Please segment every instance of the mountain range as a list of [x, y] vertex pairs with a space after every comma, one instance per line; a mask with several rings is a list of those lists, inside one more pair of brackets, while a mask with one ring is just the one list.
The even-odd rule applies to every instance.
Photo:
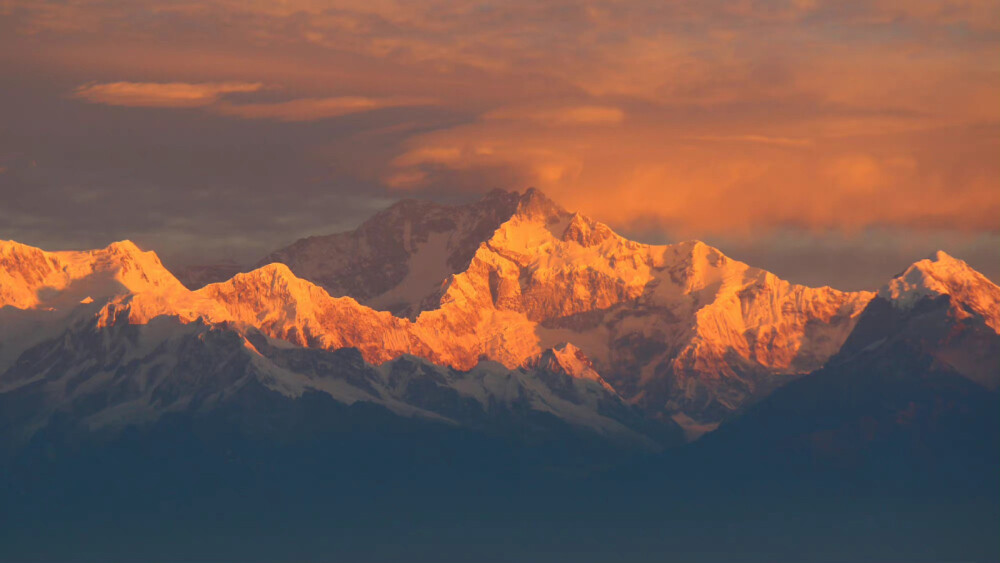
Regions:
[[[656, 247], [627, 240], [593, 219], [566, 211], [534, 189], [522, 193], [493, 191], [476, 203], [453, 207], [407, 200], [381, 212], [352, 232], [301, 240], [268, 256], [258, 268], [191, 290], [180, 283], [153, 254], [126, 240], [92, 252], [49, 252], [12, 242], [0, 244], [0, 303], [5, 320], [0, 349], [0, 391], [59, 387], [52, 410], [75, 398], [58, 380], [86, 379], [86, 394], [98, 392], [96, 370], [121, 373], [123, 362], [142, 375], [116, 378], [135, 392], [115, 395], [133, 406], [108, 405], [103, 417], [121, 424], [189, 404], [181, 392], [173, 404], [150, 399], [161, 385], [175, 385], [169, 370], [190, 370], [191, 366], [168, 366], [157, 358], [176, 358], [169, 348], [210, 333], [229, 334], [224, 348], [202, 352], [221, 357], [242, 356], [233, 383], [256, 371], [268, 387], [294, 397], [305, 389], [322, 390], [340, 402], [369, 401], [405, 416], [451, 417], [428, 406], [409, 389], [419, 385], [413, 376], [390, 384], [385, 376], [415, 364], [443, 390], [481, 406], [517, 404], [602, 433], [629, 434], [609, 412], [635, 413], [666, 428], [681, 426], [691, 438], [711, 429], [785, 383], [823, 367], [840, 349], [855, 349], [873, 333], [923, 330], [922, 337], [943, 343], [934, 358], [992, 390], [998, 385], [998, 347], [989, 339], [1000, 330], [1000, 289], [966, 264], [941, 252], [917, 263], [874, 293], [799, 286], [737, 261], [698, 241]], [[917, 329], [897, 318], [945, 295], [949, 301], [946, 318]], [[357, 350], [359, 375], [325, 374], [320, 366], [331, 352]], [[103, 353], [88, 344], [63, 361], [70, 367], [54, 370], [49, 365], [74, 350], [70, 337], [88, 338], [102, 333]], [[552, 381], [541, 373], [561, 373], [567, 381]], [[974, 317], [986, 328], [962, 329]], [[211, 372], [203, 380], [221, 384]]]
[[[93, 251], [47, 251], [11, 241], [0, 241], [0, 466], [10, 470], [0, 500], [18, 507], [42, 491], [87, 475], [158, 472], [135, 455], [135, 444], [165, 444], [225, 474], [238, 466], [250, 476], [293, 458], [303, 467], [338, 452], [331, 464], [372, 457], [372, 440], [396, 445], [368, 474], [403, 464], [435, 483], [486, 474], [516, 458], [562, 485], [604, 490], [604, 484], [563, 480], [565, 474], [606, 475], [634, 487], [621, 498], [662, 497], [666, 481], [700, 483], [691, 490], [716, 491], [720, 483], [792, 482], [819, 466], [906, 466], [891, 481], [919, 466], [922, 476], [941, 482], [981, 483], [999, 467], [1000, 288], [961, 260], [938, 251], [871, 291], [848, 292], [797, 285], [740, 262], [699, 241], [654, 246], [628, 240], [594, 219], [567, 211], [535, 189], [523, 193], [494, 191], [472, 204], [452, 206], [410, 200], [399, 202], [349, 232], [300, 240], [242, 271], [232, 263], [171, 274], [155, 254], [124, 240]], [[186, 470], [174, 468], [163, 479], [192, 491]], [[448, 457], [473, 450], [494, 465]], [[487, 486], [500, 496], [509, 476], [496, 476]], [[327, 487], [296, 472], [281, 477]], [[431, 458], [415, 444], [434, 444]], [[728, 472], [737, 459], [742, 477]]]
[[[549, 348], [568, 342], [577, 346], [625, 399], [658, 416], [678, 420], [691, 428], [710, 427], [788, 378], [816, 369], [840, 347], [872, 293], [807, 288], [785, 282], [772, 274], [729, 259], [718, 250], [696, 241], [665, 246], [651, 246], [629, 241], [597, 221], [564, 210], [534, 189], [520, 195], [496, 190], [477, 203], [454, 208], [406, 200], [373, 217], [353, 232], [301, 240], [263, 260], [286, 264], [295, 275], [323, 287], [330, 295], [356, 297], [361, 304], [402, 316], [411, 336], [401, 349], [459, 369], [469, 369], [484, 357], [516, 369]], [[391, 344], [365, 356], [372, 362], [385, 359], [374, 354], [394, 354]]]

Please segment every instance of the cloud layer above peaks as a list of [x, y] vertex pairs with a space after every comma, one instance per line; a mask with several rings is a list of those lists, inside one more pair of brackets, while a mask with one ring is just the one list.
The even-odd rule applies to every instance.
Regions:
[[180, 251], [191, 237], [210, 236], [229, 247], [265, 246], [352, 225], [378, 207], [402, 196], [460, 200], [491, 189], [537, 186], [562, 203], [629, 232], [655, 232], [670, 237], [768, 241], [789, 231], [842, 238], [887, 231], [952, 241], [966, 240], [971, 249], [1000, 230], [1000, 57], [1000, 3], [993, 1], [661, 1], [641, 0], [462, 2], [431, 0], [152, 1], [148, 0], [10, 0], [0, 3], [0, 187], [7, 202], [5, 236], [79, 241], [141, 235]]

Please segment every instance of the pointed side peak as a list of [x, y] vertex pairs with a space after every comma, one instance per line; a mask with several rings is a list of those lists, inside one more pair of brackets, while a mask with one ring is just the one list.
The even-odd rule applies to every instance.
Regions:
[[211, 284], [213, 285], [236, 284], [258, 284], [262, 283], [269, 284], [279, 281], [291, 284], [304, 285], [302, 284], [314, 285], [306, 280], [297, 277], [291, 269], [285, 264], [278, 262], [274, 262], [262, 266], [248, 272], [238, 273], [229, 280], [220, 284]]
[[298, 279], [297, 277], [286, 264], [278, 262], [272, 262], [274, 263], [267, 264], [251, 272], [244, 274], [236, 274], [245, 276], [250, 275], [256, 272], [263, 274], [285, 277]]
[[529, 366], [567, 375], [575, 379], [589, 380], [596, 382], [608, 390], [614, 392], [612, 388], [595, 369], [592, 362], [581, 349], [569, 342], [564, 342], [545, 350], [532, 361], [528, 362]]
[[8, 305], [23, 309], [36, 306], [39, 302], [37, 293], [40, 288], [52, 285], [61, 285], [62, 281], [59, 277], [55, 265], [46, 252], [40, 249], [12, 241], [0, 241], [0, 307]]
[[540, 365], [544, 365], [549, 362], [554, 361], [563, 364], [560, 360], [564, 361], [571, 358], [575, 360], [578, 359], [589, 363], [589, 361], [584, 353], [576, 346], [569, 342], [562, 342], [544, 350], [534, 359], [534, 364]]
[[110, 249], [126, 251], [143, 251], [132, 240], [128, 239], [124, 239], [119, 241], [113, 242], [105, 248]]
[[583, 215], [579, 213], [574, 213], [571, 218], [562, 235], [562, 240], [567, 242], [571, 241], [587, 247], [600, 245], [606, 241], [619, 237], [610, 227]]
[[[237, 274], [227, 281], [207, 285], [195, 293], [231, 304], [246, 306], [255, 311], [270, 309], [277, 310], [295, 303], [297, 307], [314, 299], [329, 295], [321, 288], [306, 280], [297, 277], [286, 265], [279, 263], [271, 263], [251, 271]], [[243, 314], [231, 308], [236, 315]]]
[[585, 352], [571, 342], [563, 342], [552, 347], [544, 351], [541, 356], [544, 359], [551, 359], [556, 361], [564, 370], [578, 377], [586, 371], [593, 371], [593, 366], [592, 362]]
[[927, 257], [912, 264], [896, 278], [910, 278], [914, 280], [918, 277], [941, 280], [956, 278], [978, 278], [983, 276], [964, 261], [939, 250]]
[[937, 262], [962, 262], [942, 250], [938, 250], [929, 257], [930, 260]]
[[549, 221], [556, 221], [563, 217], [568, 215], [567, 211], [547, 197], [546, 195], [536, 188], [532, 187], [526, 190], [520, 197], [517, 213], [523, 216], [534, 218], [540, 218]]
[[[145, 306], [161, 298], [164, 302], [176, 299], [184, 299], [185, 288], [162, 263], [154, 252], [142, 250], [131, 241], [126, 240], [113, 243], [102, 249], [79, 251], [64, 251], [46, 252], [26, 246], [5, 257], [0, 255], [0, 270], [7, 270], [7, 278], [16, 277], [25, 282], [24, 288], [30, 289], [38, 298], [21, 302], [32, 306], [37, 305], [42, 298], [48, 306], [59, 308], [77, 304], [84, 298], [88, 297], [95, 301], [143, 294]], [[4, 267], [4, 261], [19, 266], [11, 277], [11, 268]], [[37, 291], [45, 288], [44, 298]], [[133, 314], [137, 311], [133, 300]], [[146, 313], [153, 309], [147, 307]]]
[[539, 189], [534, 187], [530, 187], [526, 189], [524, 193], [520, 195], [520, 200], [522, 203], [531, 204], [531, 203], [540, 204], [556, 205], [546, 194]]
[[155, 251], [149, 250], [147, 251], [143, 250], [131, 240], [126, 239], [121, 241], [114, 242], [110, 244], [96, 253], [105, 255], [111, 257], [117, 257], [125, 262], [131, 262], [140, 263], [147, 267], [159, 270], [161, 269], [166, 272], [159, 257]]
[[902, 273], [898, 277], [906, 276], [911, 271], [916, 270], [929, 273], [935, 272], [945, 276], [950, 276], [962, 271], [973, 271], [971, 267], [965, 262], [950, 255], [942, 250], [938, 250], [925, 258], [913, 263]]
[[582, 214], [578, 212], [573, 212], [570, 221], [569, 226], [578, 226], [582, 228], [588, 228], [592, 226], [595, 222], [595, 221]]
[[41, 250], [34, 247], [12, 240], [6, 240], [0, 239], [0, 252], [8, 252], [16, 250], [22, 250], [26, 249]]
[[730, 259], [718, 249], [700, 240], [687, 240], [676, 245], [682, 253], [690, 257], [694, 261], [707, 261], [712, 265], [718, 265], [719, 262], [724, 262]]
[[942, 251], [938, 251], [929, 258], [914, 263], [902, 273], [891, 280], [879, 290], [878, 296], [889, 301], [898, 308], [909, 309], [924, 298], [935, 298], [942, 295], [950, 295], [953, 303], [966, 306], [984, 316], [990, 325], [1000, 330], [1000, 288], [965, 262], [953, 257]]
[[675, 244], [676, 247], [690, 254], [695, 252], [702, 248], [708, 246], [700, 240], [693, 239], [679, 242]]
[[693, 253], [700, 254], [721, 253], [718, 249], [700, 240], [693, 240], [687, 241], [691, 248]]
[[[119, 241], [113, 242], [103, 249], [104, 253], [119, 255], [133, 255], [146, 254], [147, 252], [143, 250], [131, 240], [126, 239]], [[149, 251], [149, 253], [155, 256], [155, 252]]]

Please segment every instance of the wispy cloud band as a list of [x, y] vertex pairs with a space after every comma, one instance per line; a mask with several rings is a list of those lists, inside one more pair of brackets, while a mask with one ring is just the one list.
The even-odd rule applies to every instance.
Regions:
[[302, 98], [276, 102], [256, 103], [252, 102], [236, 103], [223, 99], [230, 94], [259, 92], [265, 85], [259, 82], [158, 83], [148, 82], [85, 83], [73, 91], [72, 96], [89, 102], [112, 106], [162, 108], [203, 108], [210, 112], [226, 116], [248, 119], [265, 119], [287, 122], [307, 121], [334, 117], [392, 107], [427, 105], [433, 103], [431, 99], [411, 97], [393, 97], [379, 98], [359, 96], [345, 96]]
[[193, 83], [173, 82], [165, 83], [143, 82], [115, 82], [111, 83], [92, 83], [81, 85], [73, 92], [73, 96], [90, 102], [113, 106], [187, 108], [209, 106], [226, 94], [254, 92], [258, 91], [263, 87], [263, 83], [231, 82]]

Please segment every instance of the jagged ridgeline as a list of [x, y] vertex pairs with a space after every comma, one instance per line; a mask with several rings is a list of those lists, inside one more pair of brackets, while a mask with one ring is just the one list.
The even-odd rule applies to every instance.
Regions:
[[[52, 378], [89, 382], [73, 394], [61, 387], [48, 409], [54, 411], [101, 385], [98, 371], [117, 372], [125, 359], [134, 370], [151, 369], [158, 375], [117, 379], [139, 395], [122, 395], [133, 407], [108, 410], [107, 421], [121, 425], [187, 406], [179, 395], [174, 402], [142, 403], [167, 377], [171, 354], [161, 350], [199, 331], [231, 332], [243, 344], [239, 351], [268, 387], [291, 397], [316, 389], [347, 405], [360, 400], [382, 405], [399, 414], [462, 422], [421, 402], [415, 377], [400, 377], [399, 358], [422, 366], [418, 373], [435, 373], [436, 387], [485, 409], [518, 406], [606, 436], [628, 436], [631, 443], [647, 443], [645, 432], [628, 424], [636, 417], [658, 423], [656, 443], [685, 429], [689, 438], [698, 436], [790, 380], [820, 368], [842, 347], [869, 303], [880, 308], [885, 300], [910, 306], [920, 299], [952, 294], [997, 331], [997, 287], [962, 262], [942, 253], [916, 264], [877, 294], [798, 286], [735, 260], [698, 241], [653, 247], [627, 240], [595, 220], [564, 210], [535, 189], [522, 194], [495, 190], [473, 204], [453, 207], [406, 200], [380, 213], [350, 233], [305, 239], [269, 256], [259, 268], [192, 290], [180, 283], [154, 255], [127, 241], [88, 252], [49, 252], [12, 242], [3, 244], [0, 296], [4, 318], [0, 363], [5, 393], [30, 384], [32, 389], [53, 388]], [[113, 350], [94, 360], [78, 356], [60, 371], [38, 363], [43, 349], [66, 354], [70, 335], [103, 332], [102, 346]], [[308, 364], [290, 365], [282, 356], [320, 357], [341, 349], [357, 349], [368, 376], [346, 377]], [[995, 386], [995, 368], [971, 345], [948, 356], [985, 386]], [[568, 386], [540, 377], [538, 365], [563, 374]], [[99, 352], [89, 345], [76, 353], [94, 356]]]
[[[383, 560], [461, 560], [472, 546], [499, 545], [512, 557], [537, 560], [558, 536], [572, 543], [578, 560], [606, 560], [643, 541], [693, 560], [731, 560], [754, 546], [768, 561], [855, 544], [874, 556], [965, 553], [971, 561], [994, 555], [986, 530], [999, 521], [995, 503], [981, 500], [995, 489], [1000, 371], [1000, 288], [957, 258], [938, 252], [868, 293], [795, 285], [696, 241], [656, 246], [629, 241], [594, 219], [564, 210], [535, 189], [523, 193], [496, 191], [464, 207], [401, 201], [350, 232], [301, 240], [241, 272], [233, 265], [198, 268], [178, 280], [153, 253], [126, 241], [93, 251], [50, 252], [14, 242], [0, 242], [0, 498], [6, 550], [19, 558], [73, 560], [89, 551], [114, 558], [113, 543], [129, 553], [190, 555], [168, 537], [211, 541], [211, 515], [225, 511], [215, 535], [229, 542], [254, 526], [273, 525], [314, 542], [301, 553], [380, 560], [371, 547], [395, 513], [399, 529], [450, 543], [452, 551], [384, 553]], [[794, 542], [799, 551], [764, 548], [769, 522], [752, 520], [752, 507], [770, 504], [777, 514], [825, 513]], [[821, 530], [871, 514], [872, 504], [901, 516], [880, 545], [861, 523], [843, 536]], [[739, 541], [704, 558], [704, 528], [750, 521]], [[257, 539], [241, 551], [217, 545], [205, 553], [242, 554], [232, 560], [274, 560], [266, 549], [288, 546]], [[38, 551], [31, 537], [76, 537]], [[162, 534], [138, 529], [131, 521], [154, 522]], [[938, 530], [908, 545], [913, 530]]]
[[696, 241], [664, 246], [646, 245], [627, 240], [593, 219], [566, 211], [534, 189], [523, 194], [495, 191], [474, 204], [452, 207], [406, 200], [373, 217], [354, 232], [304, 239], [267, 257], [261, 264], [284, 263], [298, 277], [321, 286], [331, 295], [352, 297], [361, 304], [397, 315], [406, 335], [365, 355], [374, 362], [404, 351], [459, 369], [469, 369], [485, 357], [511, 368], [523, 367], [544, 351], [567, 342], [576, 346], [623, 398], [658, 418], [678, 421], [695, 436], [790, 378], [817, 368], [840, 347], [872, 293], [806, 288], [729, 258], [716, 249]]

